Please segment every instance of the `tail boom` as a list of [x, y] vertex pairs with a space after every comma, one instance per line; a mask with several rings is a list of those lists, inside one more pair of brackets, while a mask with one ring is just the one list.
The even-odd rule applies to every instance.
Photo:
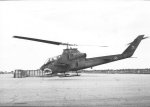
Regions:
[[77, 70], [88, 68], [99, 65], [112, 62], [115, 61], [125, 59], [131, 57], [134, 53], [140, 43], [142, 39], [145, 39], [144, 35], [139, 35], [134, 41], [130, 43], [130, 44], [125, 50], [122, 54], [111, 55], [107, 56], [96, 57], [92, 58], [88, 58], [83, 61], [81, 61], [77, 64], [79, 65], [78, 68], [74, 69]]

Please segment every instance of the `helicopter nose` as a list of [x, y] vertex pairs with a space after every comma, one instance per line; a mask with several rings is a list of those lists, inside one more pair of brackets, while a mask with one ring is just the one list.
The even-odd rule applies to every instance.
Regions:
[[45, 68], [44, 71], [45, 74], [52, 74], [52, 70], [49, 68]]

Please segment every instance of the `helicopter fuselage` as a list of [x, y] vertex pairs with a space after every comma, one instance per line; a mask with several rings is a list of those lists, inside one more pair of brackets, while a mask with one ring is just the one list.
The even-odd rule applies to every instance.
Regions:
[[127, 58], [131, 57], [135, 51], [142, 39], [146, 39], [144, 37], [144, 35], [141, 35], [139, 36], [132, 42], [130, 44], [124, 52], [120, 54], [105, 56], [89, 58], [86, 58], [86, 54], [84, 53], [79, 52], [76, 48], [64, 49], [63, 53], [55, 60], [51, 61], [48, 62], [41, 67], [41, 70], [46, 70], [44, 69], [49, 68], [50, 70], [50, 71], [46, 71], [46, 72], [50, 72], [51, 71], [52, 74], [59, 73], [64, 73], [70, 71], [75, 71], [88, 68], [91, 68], [95, 66], [111, 62]]

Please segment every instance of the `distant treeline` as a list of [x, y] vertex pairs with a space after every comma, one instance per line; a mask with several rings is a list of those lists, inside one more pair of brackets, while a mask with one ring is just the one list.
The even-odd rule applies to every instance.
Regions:
[[150, 74], [150, 68], [147, 68], [143, 69], [114, 69], [116, 70], [112, 69], [100, 70], [83, 70], [80, 72], [89, 73], [98, 73], [111, 74]]
[[13, 74], [13, 71], [9, 72], [5, 71], [0, 71], [0, 74]]

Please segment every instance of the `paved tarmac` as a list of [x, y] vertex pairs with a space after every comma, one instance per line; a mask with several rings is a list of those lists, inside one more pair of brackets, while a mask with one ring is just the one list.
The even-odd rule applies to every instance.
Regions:
[[69, 107], [150, 107], [150, 75], [138, 74], [88, 74], [82, 73], [81, 76], [71, 77], [37, 77], [17, 78], [13, 78], [13, 74], [0, 74], [0, 106], [38, 106]]

